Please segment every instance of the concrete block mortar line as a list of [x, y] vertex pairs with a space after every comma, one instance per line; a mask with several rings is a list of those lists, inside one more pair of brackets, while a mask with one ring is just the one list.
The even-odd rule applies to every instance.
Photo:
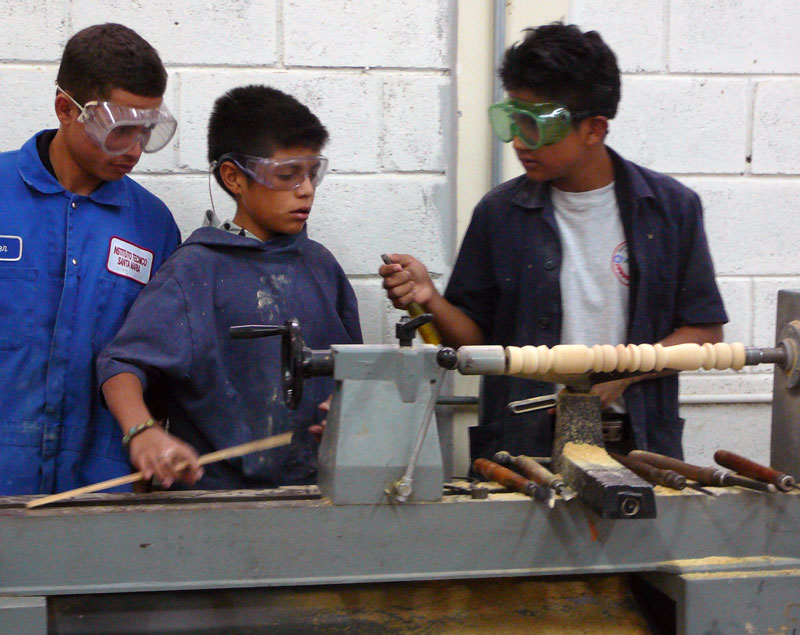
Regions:
[[663, 14], [664, 26], [662, 40], [662, 66], [665, 73], [669, 73], [670, 63], [669, 50], [671, 19], [671, 14], [670, 10], [671, 6], [671, 0], [662, 0], [663, 4]]
[[744, 71], [740, 72], [734, 72], [728, 71], [724, 72], [704, 71], [693, 72], [687, 71], [678, 71], [672, 72], [668, 70], [651, 71], [647, 70], [639, 71], [625, 71], [621, 73], [622, 81], [626, 78], [641, 77], [666, 78], [679, 80], [680, 79], [741, 79], [750, 78], [758, 80], [781, 80], [796, 81], [800, 80], [800, 72], [796, 73], [774, 73], [760, 72], [756, 73]]
[[752, 277], [744, 277], [748, 284], [747, 285], [748, 304], [750, 316], [749, 333], [749, 337], [750, 341], [754, 341], [755, 335], [755, 323], [756, 319], [755, 310], [755, 286]]
[[[754, 282], [751, 275], [731, 275], [719, 274], [715, 276], [718, 284], [727, 283], [745, 283], [746, 287], [747, 305], [749, 313], [750, 322], [747, 335], [747, 341], [743, 343], [747, 346], [753, 341], [754, 337], [755, 307], [754, 309]], [[723, 340], [727, 342], [731, 340], [727, 336], [723, 335]], [[732, 318], [729, 311], [729, 318]], [[712, 259], [714, 254], [712, 250]], [[728, 327], [727, 323], [724, 327]]]
[[7, 60], [0, 58], [0, 71], [7, 70], [14, 71], [23, 70], [52, 70], [53, 74], [53, 78], [54, 82], [57, 73], [60, 62], [59, 60], [44, 60], [40, 61], [32, 60], [31, 61]]
[[278, 66], [282, 68], [286, 68], [285, 59], [285, 45], [284, 12], [284, 4], [283, 0], [277, 0], [275, 13], [276, 27], [277, 54]]
[[692, 172], [677, 172], [673, 170], [666, 174], [676, 179], [685, 178], [695, 178], [707, 180], [720, 179], [730, 179], [756, 181], [778, 180], [782, 179], [788, 182], [796, 181], [800, 178], [800, 174], [772, 173], [772, 174], [744, 172], [710, 172], [706, 173]]
[[732, 275], [720, 274], [716, 276], [717, 281], [725, 280], [723, 281], [738, 282], [752, 282], [752, 277], [749, 275], [740, 275], [734, 274]]
[[724, 393], [722, 394], [701, 394], [679, 395], [679, 404], [734, 404], [741, 403], [745, 404], [754, 403], [771, 403], [773, 398], [772, 393], [743, 393], [735, 394]]
[[[452, 77], [452, 71], [448, 68], [435, 68], [423, 67], [415, 68], [407, 67], [335, 66], [288, 66], [281, 64], [272, 65], [268, 64], [188, 64], [166, 63], [165, 67], [168, 73], [195, 72], [221, 72], [234, 70], [245, 72], [269, 70], [310, 74], [329, 72], [345, 75], [368, 75], [379, 76], [386, 75], [402, 77]], [[35, 67], [53, 68], [56, 73], [61, 60], [45, 59], [6, 59], [0, 58], [0, 69], [25, 70]]]
[[60, 48], [62, 51], [68, 40], [74, 33], [74, 21], [73, 17], [74, 13], [74, 4], [75, 0], [68, 0], [68, 2], [64, 2], [62, 6], [62, 17], [65, 27], [65, 36]]
[[383, 67], [361, 66], [323, 66], [295, 65], [241, 64], [229, 63], [227, 64], [169, 64], [165, 65], [168, 71], [174, 70], [178, 72], [199, 72], [203, 71], [212, 72], [228, 71], [232, 69], [241, 71], [264, 70], [272, 69], [277, 71], [286, 72], [290, 71], [309, 74], [324, 72], [334, 72], [346, 75], [392, 75], [403, 76], [444, 77], [451, 76], [451, 69], [447, 68], [425, 67]]
[[[178, 113], [182, 112], [182, 76], [177, 72], [174, 77], [175, 85], [174, 83], [172, 98], [175, 104], [175, 108], [174, 113]], [[181, 135], [179, 129], [175, 135], [174, 141], [171, 145], [172, 151], [172, 162], [173, 168], [177, 168], [180, 164], [180, 141]], [[178, 121], [178, 125], [180, 128], [180, 121]]]
[[58, 61], [53, 59], [40, 59], [32, 58], [28, 59], [12, 58], [6, 58], [0, 57], [0, 65], [18, 65], [21, 67], [36, 65], [36, 66], [45, 64], [49, 65], [54, 64], [58, 67]]
[[746, 151], [745, 174], [749, 175], [753, 173], [752, 168], [753, 150], [755, 106], [756, 93], [758, 89], [758, 82], [751, 79], [747, 81], [750, 88], [748, 92], [747, 108], [745, 124], [746, 128]]
[[[751, 278], [754, 283], [758, 280], [764, 282], [776, 282], [781, 280], [790, 279], [790, 280], [797, 279], [797, 284], [800, 285], [800, 272], [786, 275], [787, 274], [773, 273], [764, 273], [760, 274], [756, 273], [750, 274], [746, 276], [737, 276], [743, 278], [744, 277]], [[738, 277], [736, 276], [730, 276], [731, 278]]]

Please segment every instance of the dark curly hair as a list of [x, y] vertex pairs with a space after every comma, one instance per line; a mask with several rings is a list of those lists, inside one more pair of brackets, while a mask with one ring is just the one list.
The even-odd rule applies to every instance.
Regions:
[[620, 74], [615, 55], [596, 31], [583, 32], [575, 25], [568, 25], [558, 22], [526, 30], [527, 35], [521, 43], [516, 43], [507, 49], [499, 73], [506, 90], [530, 90], [550, 100], [560, 102], [573, 112], [586, 111], [612, 119], [615, 115], [620, 97]]

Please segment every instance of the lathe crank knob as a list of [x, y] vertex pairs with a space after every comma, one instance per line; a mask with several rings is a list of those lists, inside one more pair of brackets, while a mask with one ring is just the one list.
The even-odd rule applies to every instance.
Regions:
[[411, 347], [416, 331], [425, 325], [433, 322], [433, 315], [429, 313], [423, 313], [413, 318], [406, 316], [400, 318], [395, 327], [395, 333], [401, 347]]
[[281, 370], [285, 404], [291, 409], [296, 409], [301, 401], [303, 390], [304, 365], [308, 365], [305, 358], [311, 355], [311, 351], [304, 346], [299, 323], [296, 318], [289, 318], [283, 326], [271, 325], [255, 325], [233, 326], [229, 328], [229, 335], [235, 339], [250, 339], [278, 335], [282, 335], [281, 348]]

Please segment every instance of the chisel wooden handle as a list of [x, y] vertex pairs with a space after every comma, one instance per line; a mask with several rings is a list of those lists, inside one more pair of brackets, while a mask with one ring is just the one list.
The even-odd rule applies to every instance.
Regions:
[[679, 474], [705, 485], [714, 485], [713, 478], [714, 468], [704, 468], [686, 463], [676, 459], [659, 454], [640, 450], [633, 450], [627, 455], [631, 459], [646, 463], [657, 468], [673, 470]]
[[654, 453], [639, 450], [635, 450], [628, 453], [630, 458], [643, 461], [653, 466], [663, 469], [670, 469], [701, 484], [720, 487], [737, 486], [764, 492], [773, 492], [777, 491], [775, 486], [770, 483], [765, 483], [733, 474], [732, 472], [711, 466], [707, 467], [700, 467], [686, 463], [677, 459]]
[[546, 491], [553, 490], [565, 500], [570, 500], [576, 496], [575, 491], [568, 487], [561, 476], [550, 471], [533, 458], [525, 455], [513, 456], [504, 450], [494, 454], [494, 460], [501, 465], [511, 465], [522, 474], [540, 486], [536, 493], [544, 499]]
[[487, 459], [479, 458], [474, 461], [473, 468], [484, 477], [512, 490], [524, 493], [530, 496], [536, 495], [537, 485], [533, 481], [529, 480], [510, 470], [494, 462]]
[[714, 458], [717, 463], [722, 466], [731, 469], [744, 476], [771, 483], [783, 491], [790, 491], [795, 485], [795, 480], [791, 475], [779, 472], [773, 468], [759, 464], [751, 460], [737, 454], [724, 450], [719, 450], [714, 453]]
[[550, 487], [554, 487], [557, 481], [562, 480], [534, 459], [525, 455], [513, 456], [505, 450], [494, 454], [494, 460], [499, 464], [505, 466], [511, 465], [526, 477], [536, 483]]
[[683, 490], [687, 486], [686, 477], [670, 469], [664, 469], [653, 466], [641, 461], [611, 452], [609, 452], [609, 455], [624, 466], [648, 482], [677, 490]]

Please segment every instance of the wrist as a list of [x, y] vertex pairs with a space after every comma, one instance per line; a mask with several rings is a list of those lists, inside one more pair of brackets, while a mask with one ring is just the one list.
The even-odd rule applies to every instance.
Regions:
[[431, 280], [428, 285], [423, 295], [424, 300], [420, 302], [428, 312], [433, 312], [433, 309], [442, 301], [442, 296]]
[[150, 429], [157, 428], [161, 429], [157, 422], [153, 418], [149, 418], [148, 420], [130, 427], [124, 435], [122, 439], [122, 445], [128, 449], [132, 440], [143, 433]]
[[626, 388], [640, 381], [646, 377], [645, 373], [640, 375], [623, 378], [621, 381], [624, 383], [622, 385]]

